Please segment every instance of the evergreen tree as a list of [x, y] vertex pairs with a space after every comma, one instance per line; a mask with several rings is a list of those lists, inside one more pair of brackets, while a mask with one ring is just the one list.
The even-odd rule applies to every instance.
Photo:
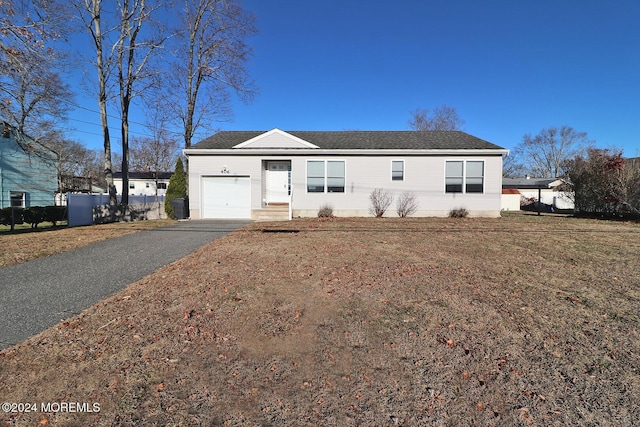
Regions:
[[185, 198], [187, 195], [186, 176], [183, 165], [182, 160], [178, 157], [174, 173], [170, 179], [165, 198], [165, 211], [170, 218], [175, 217], [175, 213], [171, 203], [171, 199], [181, 198]]

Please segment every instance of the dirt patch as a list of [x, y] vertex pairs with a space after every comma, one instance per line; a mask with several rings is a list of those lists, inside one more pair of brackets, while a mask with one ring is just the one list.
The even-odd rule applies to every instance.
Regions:
[[20, 263], [85, 246], [100, 241], [140, 231], [168, 225], [175, 221], [169, 220], [154, 220], [150, 221], [125, 222], [68, 228], [59, 228], [39, 229], [27, 232], [23, 230], [18, 233], [0, 232], [0, 243], [2, 247], [0, 254], [0, 267], [3, 267]]
[[[0, 395], [6, 402], [98, 402], [100, 413], [47, 412], [2, 414], [7, 425], [32, 425], [42, 421], [52, 425], [544, 425], [633, 425], [640, 417], [640, 338], [639, 334], [640, 270], [640, 226], [563, 218], [512, 217], [497, 219], [417, 219], [299, 220], [287, 223], [253, 224], [216, 241], [37, 336], [0, 353]], [[295, 233], [263, 233], [267, 229], [299, 230]]]

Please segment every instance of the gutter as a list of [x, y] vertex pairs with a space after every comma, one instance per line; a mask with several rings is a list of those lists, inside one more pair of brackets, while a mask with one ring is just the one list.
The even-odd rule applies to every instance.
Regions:
[[484, 156], [488, 155], [495, 156], [499, 155], [501, 156], [508, 155], [509, 150], [505, 149], [193, 149], [183, 149], [182, 153], [186, 156], [212, 155], [219, 156], [225, 155], [230, 156], [263, 156], [267, 155], [286, 156], [327, 156], [331, 155], [354, 156], [442, 156], [446, 155], [457, 156]]

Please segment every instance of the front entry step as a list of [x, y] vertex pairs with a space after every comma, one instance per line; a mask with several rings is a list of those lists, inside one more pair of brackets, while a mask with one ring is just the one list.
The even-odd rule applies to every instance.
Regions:
[[289, 205], [286, 203], [282, 203], [280, 204], [271, 204], [262, 208], [262, 209], [253, 212], [252, 216], [255, 221], [285, 221], [289, 220]]

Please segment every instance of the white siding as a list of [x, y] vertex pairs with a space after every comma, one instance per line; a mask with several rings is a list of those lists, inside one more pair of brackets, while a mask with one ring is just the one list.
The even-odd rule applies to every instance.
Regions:
[[[256, 155], [221, 156], [191, 155], [189, 159], [189, 186], [191, 217], [195, 219], [200, 218], [200, 184], [202, 176], [223, 176], [224, 166], [230, 174], [251, 176], [251, 210], [261, 209], [263, 196], [262, 177], [263, 160], [290, 160], [292, 168], [293, 216], [315, 216], [320, 206], [327, 203], [333, 206], [334, 214], [341, 216], [369, 216], [369, 195], [373, 189], [380, 187], [394, 193], [394, 201], [386, 216], [395, 216], [395, 200], [400, 193], [407, 191], [415, 193], [419, 206], [415, 216], [446, 216], [451, 208], [463, 207], [469, 210], [471, 216], [498, 216], [501, 208], [502, 156], [397, 156], [294, 156], [289, 157]], [[485, 162], [484, 173], [484, 192], [473, 194], [445, 194], [445, 160], [481, 160]], [[306, 193], [306, 160], [345, 160], [345, 193]], [[404, 181], [391, 181], [391, 160], [404, 160]]]
[[[156, 185], [155, 180], [149, 180], [133, 179], [129, 178], [129, 185], [133, 184], [134, 188], [129, 188], [129, 195], [148, 195], [155, 196], [156, 192]], [[116, 189], [117, 194], [123, 194], [122, 183], [123, 185], [122, 178], [114, 178], [114, 185]], [[166, 188], [164, 189], [158, 189], [158, 195], [161, 196], [166, 194]], [[158, 183], [165, 183], [166, 187], [168, 187], [169, 180], [159, 180]]]

